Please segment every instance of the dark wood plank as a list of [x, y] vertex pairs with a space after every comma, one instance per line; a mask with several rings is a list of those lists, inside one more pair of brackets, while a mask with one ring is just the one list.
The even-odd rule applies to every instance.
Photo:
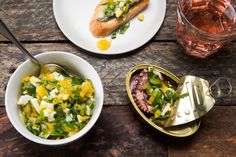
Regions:
[[[152, 42], [143, 47], [131, 54], [113, 57], [110, 56], [106, 57], [98, 57], [88, 54], [71, 44], [59, 43], [25, 44], [27, 49], [34, 54], [47, 51], [54, 50], [68, 51], [82, 57], [93, 65], [101, 77], [104, 86], [105, 96], [105, 105], [126, 105], [130, 102], [127, 97], [125, 86], [125, 78], [129, 70], [134, 66], [140, 64], [155, 64], [167, 69], [180, 77], [187, 74], [201, 77], [210, 81], [211, 83], [219, 77], [223, 76], [231, 78], [233, 87], [236, 87], [236, 72], [235, 74], [236, 64], [235, 62], [236, 58], [236, 43], [233, 43], [226, 47], [219, 53], [207, 59], [203, 60], [190, 57], [181, 52], [175, 43], [167, 42]], [[0, 70], [2, 74], [0, 78], [0, 100], [0, 104], [4, 106], [4, 94], [7, 83], [10, 77], [14, 71], [26, 58], [16, 47], [9, 44], [0, 44], [0, 56], [1, 60], [0, 65]], [[236, 88], [234, 88], [231, 96], [222, 100], [217, 102], [217, 104], [226, 105], [236, 105]]]
[[[57, 40], [66, 40], [66, 39], [59, 29], [55, 21], [53, 13], [53, 6], [52, 4], [53, 0], [28, 0], [24, 1], [18, 0], [1, 0], [0, 3], [0, 13], [1, 17], [9, 27], [19, 40], [34, 41]], [[1, 36], [0, 37], [0, 41], [7, 41], [6, 39]]]
[[218, 157], [234, 157], [236, 154], [236, 135], [235, 128], [236, 124], [235, 120], [236, 116], [236, 106], [217, 106], [203, 118], [201, 126], [197, 133], [191, 137], [179, 139], [166, 137], [154, 132], [143, 125], [143, 123], [139, 122], [133, 114], [128, 106], [106, 106], [103, 110], [101, 116], [93, 129], [85, 137], [80, 140], [68, 145], [60, 147], [49, 147], [36, 144], [33, 143], [21, 136], [13, 127], [10, 123], [3, 107], [0, 107], [0, 118], [1, 122], [0, 125], [1, 129], [0, 132], [0, 156], [44, 156], [50, 154], [54, 156], [115, 156], [123, 157], [127, 156], [131, 157], [136, 156], [150, 157], [155, 156], [167, 156], [167, 140], [169, 145], [168, 150], [168, 156], [171, 157], [207, 157], [211, 156]]
[[236, 120], [235, 122], [236, 116], [236, 107], [220, 107], [216, 106], [203, 118], [201, 126], [198, 132], [192, 137], [180, 140], [172, 139], [169, 140], [169, 147], [168, 151], [169, 157], [236, 157]]
[[171, 41], [176, 40], [176, 12], [177, 4], [177, 0], [166, 0], [167, 2], [166, 11], [165, 20], [164, 20], [162, 25], [160, 29], [156, 35], [155, 34], [154, 40], [160, 41], [159, 40]]
[[[22, 41], [42, 41], [67, 40], [61, 32], [58, 27], [55, 21], [53, 13], [53, 6], [52, 4], [53, 0], [26, 0], [22, 1], [18, 0], [0, 0], [0, 16], [11, 29], [18, 39]], [[176, 0], [167, 0], [167, 4], [166, 17], [161, 29], [157, 35], [156, 33], [155, 39], [160, 40], [175, 40], [175, 16]], [[0, 41], [8, 41], [1, 36], [0, 35]]]
[[167, 138], [159, 136], [154, 132], [150, 130], [143, 126], [140, 122], [136, 120], [130, 108], [127, 106], [114, 107], [110, 106], [111, 107], [104, 107], [101, 115], [97, 123], [87, 135], [81, 139], [71, 144], [59, 147], [51, 147], [39, 145], [29, 141], [19, 134], [13, 127], [10, 123], [7, 116], [4, 108], [0, 107], [0, 153], [0, 157], [17, 156], [23, 156], [27, 157], [36, 156], [47, 156], [49, 155], [55, 157], [59, 156], [64, 157], [70, 156], [91, 157], [104, 157], [108, 156], [113, 157], [136, 157], [140, 156], [145, 157], [167, 157]]

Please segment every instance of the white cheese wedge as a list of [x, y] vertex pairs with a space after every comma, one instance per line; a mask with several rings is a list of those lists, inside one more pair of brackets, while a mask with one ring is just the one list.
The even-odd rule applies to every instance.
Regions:
[[30, 83], [36, 87], [37, 87], [41, 84], [41, 80], [38, 78], [34, 76], [33, 76], [31, 77], [30, 78]]
[[69, 110], [70, 109], [66, 108], [62, 110], [64, 111], [63, 112], [66, 114], [68, 114]]
[[47, 117], [49, 123], [50, 122], [51, 122], [55, 120], [54, 117], [54, 116], [56, 113], [56, 112], [52, 110], [47, 108], [47, 109], [44, 110], [44, 116]]
[[67, 115], [66, 118], [66, 122], [71, 122], [73, 119], [73, 115], [71, 114], [69, 115]]
[[40, 110], [44, 108], [47, 109], [54, 110], [54, 105], [50, 103], [45, 102], [47, 101], [42, 100], [40, 104]]
[[26, 105], [32, 98], [33, 100], [33, 97], [28, 95], [23, 95], [19, 98], [18, 103], [20, 105]]
[[57, 93], [59, 92], [57, 88], [53, 89], [50, 93], [50, 96], [53, 98], [55, 98]]
[[40, 109], [38, 101], [36, 98], [34, 98], [30, 100], [31, 103], [35, 109], [39, 114], [40, 110]]
[[91, 114], [91, 110], [89, 106], [86, 106], [86, 115], [90, 116]]
[[64, 78], [61, 74], [57, 72], [53, 72], [51, 75], [55, 78], [54, 79], [58, 81], [59, 80], [64, 80]]
[[78, 122], [81, 123], [89, 119], [89, 118], [90, 117], [86, 116], [77, 115]]

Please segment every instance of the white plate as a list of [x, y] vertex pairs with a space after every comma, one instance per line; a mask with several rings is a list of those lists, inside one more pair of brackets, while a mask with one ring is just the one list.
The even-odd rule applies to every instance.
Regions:
[[130, 27], [124, 35], [118, 35], [116, 39], [112, 40], [111, 47], [105, 51], [101, 51], [97, 48], [97, 44], [98, 38], [93, 37], [89, 29], [89, 23], [92, 16], [94, 12], [95, 7], [99, 4], [101, 0], [53, 0], [53, 9], [55, 18], [58, 25], [61, 30], [65, 35], [71, 41], [78, 46], [88, 51], [99, 54], [104, 54], [111, 55], [125, 53], [133, 50], [140, 47], [146, 43], [156, 34], [160, 27], [164, 19], [166, 7], [166, 0], [150, 0], [149, 5], [143, 12], [144, 14], [144, 21], [139, 21], [136, 16], [130, 23]]

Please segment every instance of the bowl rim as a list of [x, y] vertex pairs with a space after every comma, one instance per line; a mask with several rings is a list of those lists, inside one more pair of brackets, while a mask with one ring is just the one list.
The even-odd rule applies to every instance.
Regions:
[[[185, 137], [193, 135], [199, 128], [201, 123], [201, 121], [200, 119], [195, 121], [196, 124], [193, 126], [196, 126], [192, 129], [194, 129], [191, 133], [187, 134], [175, 134], [170, 132], [172, 131], [169, 131], [160, 126], [157, 125], [147, 118], [144, 114], [139, 108], [135, 102], [132, 95], [131, 96], [130, 84], [131, 76], [138, 70], [150, 67], [153, 67], [158, 70], [162, 73], [166, 75], [166, 76], [170, 78], [178, 84], [180, 79], [176, 76], [167, 70], [161, 67], [155, 65], [149, 64], [141, 64], [136, 66], [132, 68], [131, 69], [128, 73], [126, 77], [126, 90], [129, 98], [131, 102], [132, 106], [135, 110], [138, 115], [141, 116], [142, 120], [144, 120], [146, 124], [148, 124], [153, 128], [167, 135], [174, 137]], [[186, 125], [188, 125], [187, 123]]]
[[[97, 121], [101, 113], [103, 107], [104, 99], [104, 92], [103, 85], [101, 79], [99, 75], [92, 65], [84, 59], [79, 56], [76, 55], [69, 52], [61, 51], [46, 51], [39, 54], [35, 55], [36, 58], [39, 58], [44, 57], [50, 55], [64, 55], [76, 58], [79, 62], [81, 62], [87, 66], [89, 66], [92, 71], [96, 73], [94, 74], [97, 75], [98, 80], [97, 80], [99, 84], [102, 92], [98, 94], [100, 94], [101, 95], [99, 107], [98, 108], [96, 114], [93, 114], [94, 118], [89, 121], [91, 123], [86, 124], [86, 126], [75, 134], [69, 137], [63, 139], [57, 140], [44, 139], [37, 136], [32, 133], [27, 129], [28, 133], [26, 133], [19, 128], [18, 125], [11, 116], [9, 106], [7, 102], [8, 102], [8, 98], [10, 94], [9, 87], [12, 82], [13, 78], [16, 77], [20, 69], [31, 62], [29, 59], [26, 60], [18, 66], [14, 73], [11, 76], [8, 82], [5, 94], [5, 106], [7, 114], [8, 117], [11, 123], [18, 132], [23, 136], [29, 140], [39, 144], [53, 146], [62, 145], [70, 143], [82, 137], [88, 132], [90, 131]], [[34, 136], [31, 137], [27, 134], [29, 133]]]

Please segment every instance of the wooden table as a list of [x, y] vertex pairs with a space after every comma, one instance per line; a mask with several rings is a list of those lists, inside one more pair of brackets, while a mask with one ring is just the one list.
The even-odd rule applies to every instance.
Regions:
[[79, 48], [71, 43], [60, 31], [54, 19], [52, 5], [52, 0], [0, 0], [0, 16], [11, 29], [17, 37], [25, 45], [27, 49], [35, 55], [41, 52], [55, 50], [67, 51], [82, 57], [93, 65], [99, 74], [103, 82], [105, 93], [105, 98], [104, 107], [101, 115], [98, 121], [91, 131], [82, 139], [66, 146], [56, 147], [51, 147], [39, 145], [31, 142], [19, 134], [12, 126], [7, 116], [4, 105], [4, 96], [7, 83], [10, 77], [15, 70], [26, 58], [14, 45], [0, 35], [0, 73], [1, 71], [0, 83], [0, 156], [76, 156], [85, 157], [92, 156], [137, 157], [185, 157], [236, 157], [236, 89], [234, 88], [231, 96], [217, 102], [215, 106], [202, 120], [201, 126], [197, 133], [190, 137], [179, 139], [164, 136], [146, 127], [135, 117], [130, 108], [130, 102], [128, 99], [125, 88], [125, 77], [129, 69], [134, 66], [143, 63], [155, 64], [163, 67], [179, 76], [189, 74], [201, 77], [208, 80], [212, 83], [217, 78], [222, 76], [231, 78], [233, 87], [236, 87], [236, 43], [233, 42], [226, 46], [218, 53], [208, 58], [203, 60], [190, 57], [181, 52], [180, 48], [176, 45], [175, 28], [175, 20], [176, 0], [167, 0], [167, 10], [165, 20], [160, 30], [150, 42], [132, 53], [113, 57], [100, 55], [96, 56]]

